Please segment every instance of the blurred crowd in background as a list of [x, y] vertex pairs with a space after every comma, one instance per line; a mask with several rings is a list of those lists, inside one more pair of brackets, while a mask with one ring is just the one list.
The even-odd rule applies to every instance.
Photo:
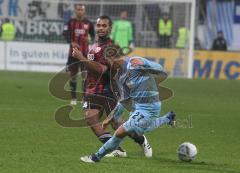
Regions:
[[[191, 8], [191, 4], [185, 3], [168, 3], [164, 2], [154, 3], [133, 3], [129, 2], [124, 4], [118, 3], [106, 3], [103, 1], [94, 5], [94, 1], [88, 0], [86, 4], [86, 16], [94, 23], [97, 17], [102, 14], [109, 15], [116, 24], [119, 21], [125, 21], [129, 22], [130, 29], [129, 42], [129, 46], [159, 48], [179, 48], [183, 49], [188, 47], [190, 34]], [[64, 24], [74, 15], [74, 4], [82, 1], [66, 0], [51, 1], [37, 0], [0, 0], [0, 10], [1, 40], [6, 40], [42, 42], [64, 43], [65, 40], [62, 34]], [[238, 1], [230, 0], [196, 0], [196, 7], [195, 30], [194, 46], [196, 50], [205, 50], [240, 51], [240, 39], [238, 35], [240, 34], [240, 16], [239, 12], [240, 4]], [[115, 33], [111, 33], [112, 38]], [[116, 27], [113, 31], [116, 32]]]

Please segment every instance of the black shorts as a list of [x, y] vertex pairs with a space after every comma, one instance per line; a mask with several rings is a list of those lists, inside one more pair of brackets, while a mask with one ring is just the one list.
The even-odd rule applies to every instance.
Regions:
[[93, 95], [88, 95], [84, 97], [83, 108], [86, 109], [97, 109], [101, 111], [102, 111], [108, 115], [109, 115], [111, 111], [115, 108], [117, 104], [117, 100], [112, 97], [107, 96]]

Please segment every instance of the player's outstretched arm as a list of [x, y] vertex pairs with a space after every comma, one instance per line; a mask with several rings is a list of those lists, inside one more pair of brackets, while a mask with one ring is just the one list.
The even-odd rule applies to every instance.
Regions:
[[155, 62], [147, 60], [148, 59], [143, 59], [144, 63], [144, 67], [147, 69], [152, 70], [158, 72], [164, 72], [164, 70], [162, 66], [162, 65], [159, 64]]
[[105, 129], [112, 121], [116, 121], [122, 116], [124, 109], [124, 108], [121, 103], [118, 103], [117, 105], [108, 116], [104, 121], [103, 120], [102, 127]]
[[130, 69], [140, 69], [145, 71], [149, 71], [147, 72], [154, 74], [158, 74], [165, 73], [163, 67], [159, 64], [152, 61], [150, 61], [144, 58], [138, 57], [131, 59], [131, 65]]

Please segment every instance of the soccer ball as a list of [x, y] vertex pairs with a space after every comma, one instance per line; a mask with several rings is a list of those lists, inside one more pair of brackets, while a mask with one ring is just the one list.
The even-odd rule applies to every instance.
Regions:
[[195, 159], [195, 158], [197, 154], [197, 149], [195, 145], [189, 142], [186, 142], [182, 143], [182, 144], [178, 146], [177, 152], [178, 156], [179, 159], [186, 162], [190, 162]]

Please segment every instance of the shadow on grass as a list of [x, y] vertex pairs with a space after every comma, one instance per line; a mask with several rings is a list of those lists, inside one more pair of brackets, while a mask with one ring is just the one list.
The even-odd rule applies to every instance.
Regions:
[[209, 163], [202, 161], [185, 162], [178, 160], [166, 158], [160, 157], [153, 157], [152, 160], [156, 161], [162, 164], [166, 165], [166, 166], [175, 168], [178, 170], [185, 170], [183, 169], [190, 170], [195, 170], [210, 171], [220, 173], [240, 173], [239, 171], [234, 170], [231, 168], [226, 164], [221, 164]]
[[240, 172], [231, 168], [226, 164], [222, 164], [208, 163], [203, 161], [183, 162], [179, 160], [160, 157], [146, 158], [143, 155], [142, 157], [136, 156], [132, 156], [124, 158], [104, 158], [102, 162], [98, 163], [97, 165], [105, 166], [110, 164], [120, 168], [123, 163], [124, 167], [123, 170], [127, 164], [132, 165], [138, 165], [137, 163], [139, 162], [140, 166], [143, 161], [146, 163], [143, 165], [148, 165], [151, 167], [155, 167], [154, 165], [156, 165], [156, 167], [162, 167], [162, 168], [166, 167], [174, 169], [172, 170], [177, 170], [187, 172], [193, 172], [197, 170], [200, 171], [204, 172], [229, 173], [240, 173]]

